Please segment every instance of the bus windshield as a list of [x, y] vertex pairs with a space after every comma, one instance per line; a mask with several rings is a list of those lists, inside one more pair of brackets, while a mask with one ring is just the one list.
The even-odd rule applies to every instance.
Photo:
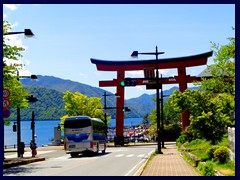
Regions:
[[66, 128], [82, 128], [91, 126], [91, 121], [89, 119], [85, 119], [83, 120], [71, 120], [65, 121], [64, 126]]

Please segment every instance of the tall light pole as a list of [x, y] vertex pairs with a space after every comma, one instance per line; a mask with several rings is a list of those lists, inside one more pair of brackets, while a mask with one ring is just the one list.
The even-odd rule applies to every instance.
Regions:
[[[32, 119], [31, 123], [32, 137], [32, 141], [35, 142], [35, 118], [34, 111], [32, 111]], [[31, 96], [27, 97], [28, 102], [33, 103], [38, 101], [38, 100], [35, 96], [34, 98], [32, 94]]]
[[164, 137], [163, 139], [164, 135], [164, 125], [163, 120], [164, 116], [163, 107], [163, 94], [162, 79], [162, 73], [161, 76], [161, 136], [162, 144], [162, 148], [164, 148]]
[[[20, 157], [20, 148], [21, 136], [20, 129], [21, 131], [20, 124], [21, 126], [20, 121], [20, 109], [18, 104], [17, 107], [17, 150], [18, 154], [17, 152], [18, 157]], [[4, 35], [10, 35], [23, 34], [27, 37], [32, 37], [34, 36], [33, 32], [29, 29], [26, 29], [22, 32], [7, 32], [2, 35], [6, 36]], [[32, 79], [37, 79], [37, 76], [36, 75], [32, 75], [30, 76], [20, 77], [23, 78], [28, 78], [30, 77]], [[17, 69], [17, 79], [19, 82], [20, 75], [19, 77], [19, 72]]]
[[[21, 149], [20, 150], [21, 138], [21, 125], [20, 112], [20, 108], [18, 104], [17, 107], [17, 151], [18, 153], [17, 154], [19, 158], [21, 155], [20, 151]], [[17, 71], [17, 79], [19, 82], [19, 78], [31, 78], [32, 80], [36, 80], [37, 78], [37, 76], [36, 75], [26, 76], [19, 76], [19, 71]]]
[[158, 64], [159, 66], [158, 61], [158, 55], [160, 54], [164, 54], [164, 52], [158, 52], [158, 47], [156, 46], [155, 52], [152, 52], [140, 53], [137, 51], [133, 51], [133, 54], [132, 52], [131, 57], [138, 57], [138, 54], [147, 55], [155, 55], [156, 57], [156, 97], [157, 95], [156, 99], [156, 103], [157, 117], [157, 129], [158, 141], [157, 145], [158, 143], [158, 152], [159, 154], [162, 153], [161, 150], [161, 138], [160, 140], [161, 136], [160, 123], [160, 114], [159, 93], [159, 89], [162, 89], [162, 84], [163, 83], [159, 84], [159, 74], [158, 67], [159, 69]]
[[104, 95], [104, 122], [106, 127], [105, 134], [107, 138], [107, 117], [106, 110], [111, 108], [107, 107], [106, 101], [106, 97], [109, 96], [114, 96], [119, 97], [119, 95], [117, 93], [113, 94], [106, 94], [106, 92], [105, 90], [103, 97]]

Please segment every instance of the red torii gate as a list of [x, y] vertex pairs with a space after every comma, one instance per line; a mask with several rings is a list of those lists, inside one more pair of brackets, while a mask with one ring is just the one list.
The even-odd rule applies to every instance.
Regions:
[[[120, 61], [114, 61], [100, 60], [91, 58], [91, 63], [96, 64], [97, 70], [102, 71], [117, 71], [117, 79], [110, 80], [104, 81], [99, 81], [99, 87], [106, 87], [117, 86], [117, 94], [121, 97], [116, 99], [116, 107], [124, 107], [124, 87], [119, 84], [125, 79], [125, 71], [130, 71], [150, 69], [156, 69], [156, 60]], [[197, 66], [206, 65], [208, 57], [211, 57], [213, 52], [211, 51], [205, 53], [191, 56], [174, 58], [160, 59], [158, 62], [158, 69], [168, 69], [177, 68], [178, 72], [178, 76], [174, 76], [174, 80], [171, 78], [159, 78], [159, 83], [166, 84], [172, 84], [179, 83], [179, 91], [184, 92], [187, 88], [187, 83], [190, 83], [194, 81], [199, 81], [200, 79], [199, 77], [187, 75], [186, 72], [186, 67], [192, 67]], [[115, 145], [122, 145], [123, 141], [124, 117], [124, 113], [121, 108], [116, 108], [116, 130]], [[184, 130], [190, 124], [189, 117], [189, 111], [182, 112], [182, 129]], [[148, 83], [146, 78], [131, 78], [137, 81], [137, 85], [147, 85]]]

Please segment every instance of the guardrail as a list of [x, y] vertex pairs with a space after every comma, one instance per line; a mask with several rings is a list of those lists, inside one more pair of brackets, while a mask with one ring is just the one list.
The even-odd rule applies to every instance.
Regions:
[[[17, 145], [15, 144], [13, 145], [4, 145], [4, 149], [17, 149]], [[26, 144], [25, 143], [25, 147], [30, 147], [30, 145]]]

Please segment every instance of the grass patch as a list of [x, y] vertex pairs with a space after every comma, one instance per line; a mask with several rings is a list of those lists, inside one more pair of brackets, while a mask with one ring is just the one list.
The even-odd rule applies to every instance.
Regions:
[[222, 164], [218, 162], [214, 162], [214, 168], [221, 172], [223, 175], [228, 176], [235, 176], [235, 163], [230, 160], [226, 162], [227, 163]]
[[210, 142], [202, 139], [198, 139], [194, 140], [184, 146], [186, 148], [192, 150], [190, 151], [196, 150], [200, 150], [198, 149], [204, 150], [208, 149], [211, 145]]
[[201, 161], [205, 161], [208, 160], [209, 157], [205, 149], [201, 149], [199, 150], [191, 151], [191, 153], [197, 156]]
[[[235, 176], [235, 163], [230, 160], [224, 163], [220, 163], [220, 162], [213, 159], [208, 153], [208, 151], [209, 149], [215, 147], [210, 142], [203, 139], [196, 139], [188, 143], [183, 146], [190, 151], [190, 153], [196, 156], [203, 162], [209, 162], [213, 164], [215, 170], [219, 171], [221, 173], [225, 176]], [[222, 141], [215, 145], [216, 147], [216, 145], [220, 147], [221, 146], [228, 147], [228, 136], [229, 135], [225, 134], [222, 139]], [[197, 170], [199, 172], [204, 176], [210, 172], [207, 168], [211, 167], [204, 167], [203, 165], [199, 165], [203, 167], [198, 167]], [[184, 159], [189, 162], [189, 164], [193, 165], [193, 163], [185, 152], [181, 152], [184, 154]]]

